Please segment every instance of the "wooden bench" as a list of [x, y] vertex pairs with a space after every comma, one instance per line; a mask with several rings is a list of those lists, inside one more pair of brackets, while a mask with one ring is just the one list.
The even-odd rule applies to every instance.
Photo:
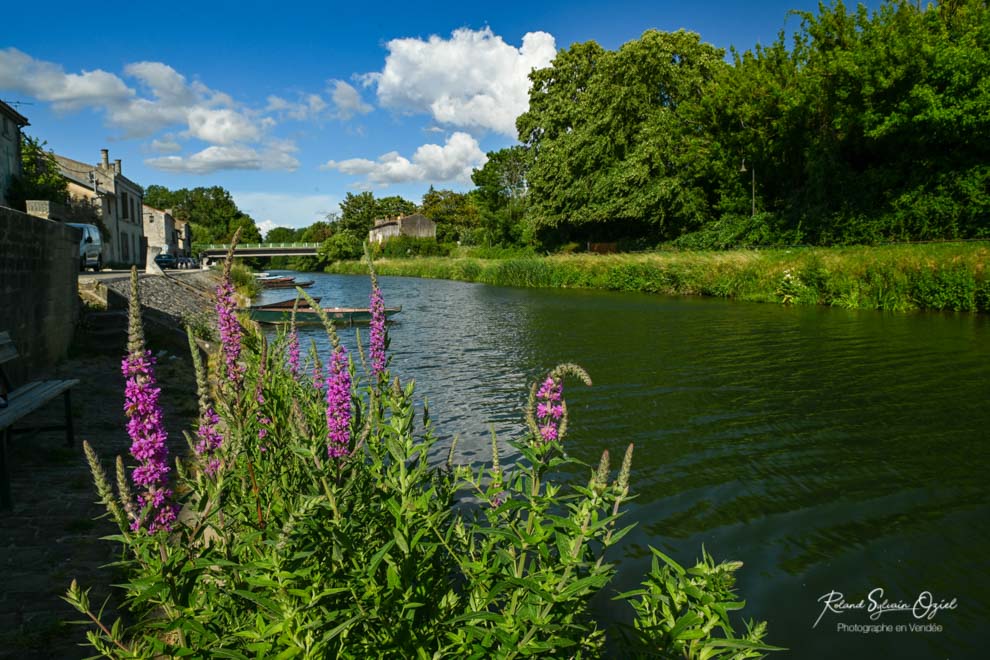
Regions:
[[[19, 356], [8, 332], [0, 332], [0, 382], [3, 388], [0, 393], [6, 392], [7, 407], [0, 409], [0, 473], [0, 509], [9, 509], [11, 505], [10, 482], [10, 470], [7, 453], [8, 445], [15, 433], [35, 432], [54, 430], [65, 430], [67, 446], [71, 447], [74, 443], [71, 409], [70, 389], [79, 383], [78, 379], [60, 380], [34, 381], [13, 390], [2, 366]], [[60, 395], [64, 396], [64, 423], [39, 427], [14, 429], [15, 423], [28, 414], [40, 408]]]

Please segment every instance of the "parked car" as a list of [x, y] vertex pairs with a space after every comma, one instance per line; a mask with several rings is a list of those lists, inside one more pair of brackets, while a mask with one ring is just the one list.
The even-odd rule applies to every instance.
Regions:
[[66, 223], [69, 226], [81, 230], [80, 246], [79, 250], [80, 268], [81, 271], [91, 267], [95, 272], [99, 272], [102, 267], [102, 237], [98, 227], [90, 224]]
[[188, 269], [199, 268], [198, 263], [196, 259], [191, 257], [178, 257], [178, 267], [181, 269]]
[[172, 268], [177, 268], [177, 259], [174, 255], [168, 254], [160, 254], [155, 257], [155, 262], [161, 269]]

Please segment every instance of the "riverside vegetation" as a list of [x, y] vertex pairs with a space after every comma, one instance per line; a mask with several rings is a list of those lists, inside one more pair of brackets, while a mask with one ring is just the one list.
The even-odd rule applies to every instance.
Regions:
[[133, 466], [118, 456], [113, 484], [90, 446], [85, 447], [100, 499], [119, 528], [120, 560], [116, 566], [125, 617], [110, 623], [89, 602], [88, 591], [73, 582], [65, 598], [94, 626], [87, 634], [90, 644], [107, 658], [201, 656], [232, 658], [267, 657], [595, 657], [620, 645], [629, 657], [752, 658], [774, 649], [763, 642], [766, 625], [749, 621], [741, 633], [729, 615], [743, 606], [732, 591], [737, 562], [716, 563], [707, 553], [688, 570], [654, 548], [654, 563], [641, 588], [612, 597], [629, 605], [631, 625], [604, 631], [592, 618], [589, 601], [607, 588], [614, 566], [606, 557], [631, 527], [621, 526], [622, 504], [630, 499], [631, 444], [614, 475], [607, 449], [585, 484], [560, 483], [562, 469], [575, 463], [565, 452], [569, 416], [564, 395], [564, 378], [591, 384], [590, 377], [578, 365], [559, 365], [532, 386], [526, 412], [527, 434], [511, 443], [520, 456], [512, 468], [501, 466], [494, 436], [491, 466], [453, 466], [450, 446], [446, 465], [430, 459], [439, 451], [425, 404], [417, 420], [413, 382], [402, 383], [390, 373], [382, 298], [373, 271], [369, 344], [356, 362], [338, 341], [333, 323], [324, 319], [332, 354], [320, 357], [314, 346], [305, 360], [293, 325], [270, 342], [253, 326], [242, 326], [235, 315], [228, 257], [217, 300], [219, 349], [205, 365], [190, 338], [199, 392], [200, 427], [187, 437], [189, 455], [169, 458], [151, 355], [143, 343], [136, 272], [132, 274], [129, 352], [122, 363]]
[[[425, 257], [379, 260], [376, 265], [380, 274], [472, 281], [504, 286], [539, 287], [575, 287], [681, 295], [701, 295], [731, 298], [747, 301], [829, 305], [840, 307], [904, 311], [917, 309], [990, 312], [990, 243], [969, 243], [777, 249], [716, 252], [664, 252], [608, 255], [576, 254], [541, 257], [523, 253], [494, 254], [503, 258], [451, 257]], [[325, 268], [330, 273], [361, 273], [363, 265], [342, 260]]]

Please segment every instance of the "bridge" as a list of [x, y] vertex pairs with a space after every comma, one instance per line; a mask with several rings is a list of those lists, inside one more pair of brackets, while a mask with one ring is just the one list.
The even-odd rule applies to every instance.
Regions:
[[[264, 257], [287, 256], [316, 256], [320, 247], [321, 243], [273, 243], [245, 244], [239, 243], [235, 248], [234, 257]], [[221, 259], [225, 257], [230, 247], [229, 244], [194, 245], [194, 252], [209, 259]]]

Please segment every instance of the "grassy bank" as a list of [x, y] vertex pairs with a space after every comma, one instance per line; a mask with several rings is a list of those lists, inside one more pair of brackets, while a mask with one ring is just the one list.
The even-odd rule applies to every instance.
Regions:
[[[807, 248], [713, 252], [663, 252], [644, 254], [601, 255], [587, 254], [513, 258], [500, 260], [448, 257], [376, 260], [379, 274], [468, 281], [507, 286], [587, 288], [622, 291], [636, 291], [674, 295], [701, 295], [731, 298], [744, 301], [827, 305], [852, 308], [904, 311], [917, 309], [990, 312], [990, 274], [986, 271], [990, 253], [990, 242], [827, 248]], [[336, 262], [327, 272], [363, 274], [367, 267], [358, 262]]]

